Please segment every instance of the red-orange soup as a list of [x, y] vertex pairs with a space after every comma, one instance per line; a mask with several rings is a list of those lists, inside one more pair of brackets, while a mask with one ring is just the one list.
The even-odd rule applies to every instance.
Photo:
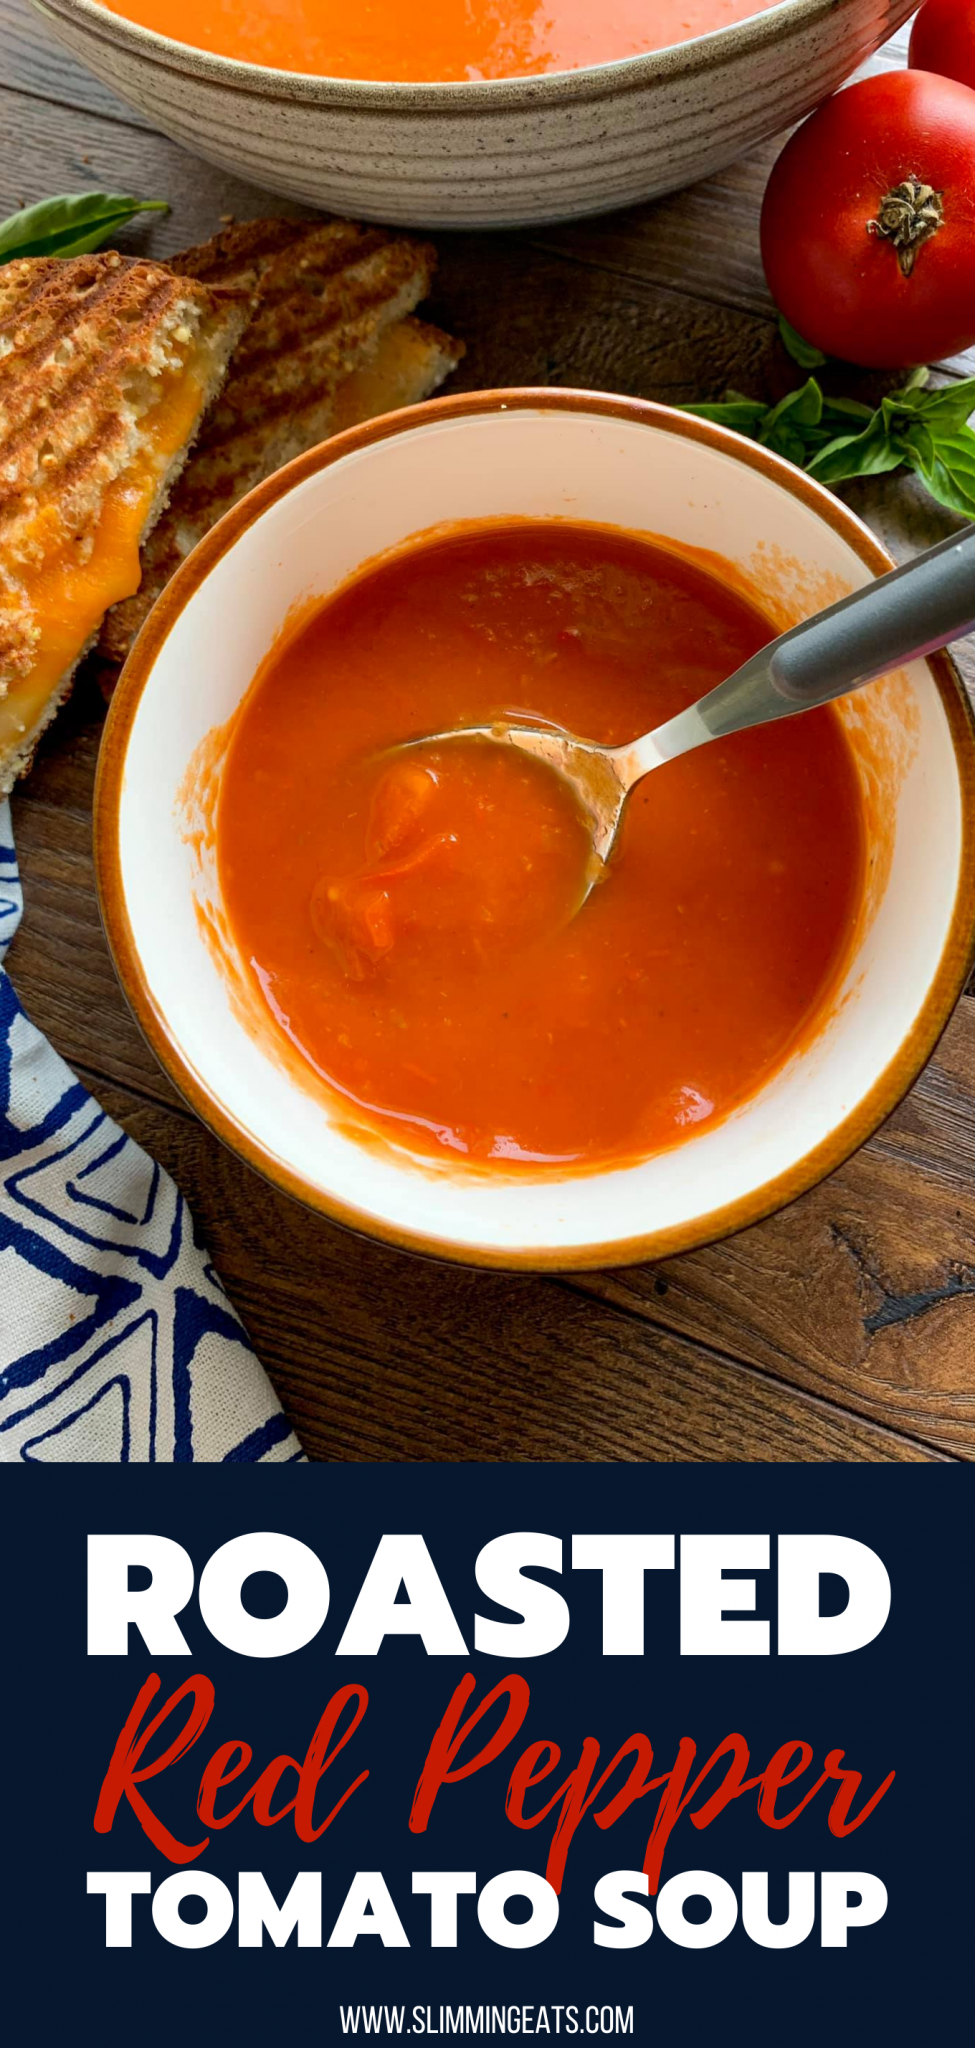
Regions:
[[777, 0], [466, 0], [428, 0], [414, 8], [402, 0], [371, 0], [364, 8], [343, 0], [274, 0], [274, 5], [244, 5], [241, 0], [104, 0], [116, 14], [189, 45], [251, 63], [308, 74], [396, 82], [477, 81], [574, 69], [673, 45], [767, 11]]
[[367, 1125], [421, 1151], [479, 1162], [551, 1162], [578, 1168], [651, 1154], [715, 1123], [759, 1088], [801, 1043], [840, 980], [862, 894], [866, 842], [856, 767], [832, 707], [714, 742], [654, 772], [631, 796], [608, 872], [578, 912], [588, 848], [586, 826], [567, 787], [546, 767], [483, 740], [389, 752], [403, 738], [502, 719], [546, 720], [608, 744], [634, 738], [704, 693], [771, 637], [771, 627], [738, 591], [675, 552], [612, 529], [527, 521], [473, 524], [397, 551], [343, 587], [270, 655], [236, 718], [221, 786], [217, 825], [219, 875], [232, 932], [276, 1027]]

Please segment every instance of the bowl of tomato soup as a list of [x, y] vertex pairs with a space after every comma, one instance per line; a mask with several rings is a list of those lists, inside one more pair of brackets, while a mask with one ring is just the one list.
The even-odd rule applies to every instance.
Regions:
[[60, 40], [93, 71], [167, 133], [218, 165], [277, 192], [338, 212], [411, 226], [496, 226], [582, 216], [638, 201], [689, 184], [804, 116], [909, 15], [912, 0], [599, 0], [435, 0], [416, 10], [390, 0], [355, 9], [344, 0], [276, 0], [275, 6], [229, 6], [227, 0], [33, 0]]
[[822, 709], [715, 742], [658, 769], [633, 791], [613, 857], [591, 890], [588, 826], [570, 790], [549, 768], [491, 740], [441, 736], [520, 720], [619, 745], [690, 704], [777, 633], [888, 566], [879, 545], [841, 504], [782, 461], [714, 426], [638, 401], [546, 390], [443, 399], [336, 438], [264, 484], [201, 543], [158, 604], [128, 663], [109, 716], [96, 796], [96, 856], [105, 925], [126, 993], [166, 1069], [203, 1117], [258, 1170], [327, 1216], [409, 1248], [485, 1265], [570, 1268], [667, 1254], [733, 1230], [791, 1199], [847, 1156], [908, 1088], [944, 1025], [972, 957], [975, 761], [970, 715], [950, 662], [940, 654]]

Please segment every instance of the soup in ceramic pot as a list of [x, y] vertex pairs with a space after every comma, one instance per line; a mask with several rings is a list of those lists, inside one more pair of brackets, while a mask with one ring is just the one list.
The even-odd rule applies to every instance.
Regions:
[[764, 12], [780, 0], [446, 0], [428, 0], [416, 9], [399, 0], [373, 0], [364, 8], [344, 0], [275, 0], [275, 5], [241, 5], [239, 0], [104, 0], [119, 15], [189, 45], [248, 63], [313, 75], [393, 82], [479, 81], [572, 70], [671, 46]]

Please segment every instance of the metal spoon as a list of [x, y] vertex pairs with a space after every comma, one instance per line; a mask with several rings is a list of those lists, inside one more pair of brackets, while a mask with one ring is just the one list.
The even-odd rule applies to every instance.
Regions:
[[560, 731], [512, 724], [457, 728], [404, 743], [410, 747], [474, 738], [514, 747], [550, 765], [570, 783], [591, 824], [594, 859], [582, 902], [611, 855], [629, 791], [647, 774], [712, 739], [818, 706], [856, 689], [892, 669], [963, 637], [975, 627], [975, 524], [850, 595], [772, 641], [703, 698], [645, 736], [618, 747], [603, 746]]

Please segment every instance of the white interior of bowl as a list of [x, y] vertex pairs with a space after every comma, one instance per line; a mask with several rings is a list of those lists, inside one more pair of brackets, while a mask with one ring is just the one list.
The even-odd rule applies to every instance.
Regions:
[[895, 822], [890, 870], [849, 969], [844, 993], [814, 1044], [724, 1124], [635, 1166], [558, 1182], [524, 1173], [495, 1180], [422, 1164], [358, 1143], [279, 1066], [236, 1015], [224, 980], [200, 934], [194, 903], [194, 856], [182, 834], [177, 795], [193, 753], [209, 730], [231, 716], [293, 603], [338, 586], [363, 560], [443, 520], [510, 515], [578, 517], [662, 534], [725, 555], [750, 572], [765, 549], [803, 565], [809, 580], [796, 591], [796, 614], [814, 607], [816, 582], [856, 587], [869, 573], [848, 543], [808, 505], [731, 454], [656, 426], [599, 415], [538, 408], [430, 421], [354, 452], [293, 488], [245, 531], [192, 595], [157, 656], [134, 718], [125, 759], [120, 814], [121, 878], [127, 912], [151, 995], [185, 1061], [227, 1113], [271, 1159], [380, 1227], [456, 1247], [556, 1255], [689, 1224], [775, 1180], [828, 1136], [860, 1102], [908, 1036], [936, 971], [950, 924], [958, 878], [962, 824], [959, 775], [943, 706], [926, 663], [915, 664], [895, 691], [874, 684], [856, 700], [855, 716], [891, 761], [882, 801]]

